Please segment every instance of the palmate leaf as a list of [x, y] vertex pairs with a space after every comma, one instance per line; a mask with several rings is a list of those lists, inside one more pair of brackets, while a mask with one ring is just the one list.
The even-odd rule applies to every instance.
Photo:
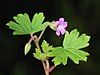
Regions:
[[[12, 18], [16, 21], [15, 22], [13, 21], [9, 21], [9, 23], [7, 23], [7, 26], [10, 26], [8, 27], [14, 30], [14, 33], [12, 34], [16, 35], [29, 34], [33, 34], [42, 30], [48, 25], [47, 22], [42, 24], [43, 21], [45, 17], [44, 17], [43, 13], [38, 13], [40, 14], [37, 13], [35, 14], [32, 20], [32, 23], [30, 20], [28, 14], [24, 13], [26, 14], [19, 14], [16, 16]], [[48, 21], [48, 23], [49, 23], [49, 22]]]
[[75, 29], [71, 31], [69, 35], [69, 32], [67, 30], [65, 36], [63, 43], [64, 48], [66, 49], [71, 48], [80, 49], [88, 46], [89, 45], [88, 41], [90, 40], [90, 36], [89, 36], [85, 34], [82, 34], [79, 38], [79, 32]]
[[88, 57], [89, 53], [81, 50], [79, 50], [86, 47], [90, 44], [88, 42], [90, 38], [90, 36], [85, 35], [87, 34], [81, 34], [83, 35], [79, 36], [79, 32], [75, 29], [76, 30], [72, 30], [70, 33], [70, 35], [68, 31], [66, 31], [66, 32], [63, 43], [63, 47], [56, 47], [52, 48], [51, 53], [50, 51], [48, 55], [49, 57], [53, 57], [55, 58], [51, 61], [53, 61], [55, 65], [58, 65], [62, 63], [64, 65], [68, 64], [67, 63], [68, 58], [70, 58], [74, 63], [79, 64], [79, 62], [80, 60], [85, 61], [87, 60], [87, 55]]
[[89, 55], [90, 54], [84, 51], [79, 50], [86, 47], [90, 44], [88, 43], [90, 39], [90, 36], [89, 36], [85, 34], [81, 34], [83, 35], [79, 36], [79, 32], [75, 29], [71, 31], [69, 35], [68, 31], [66, 32], [65, 37], [63, 42], [63, 46], [65, 50], [66, 48], [66, 52], [68, 56], [68, 57], [74, 61], [74, 63], [79, 64], [79, 60], [86, 61], [87, 59], [87, 57], [85, 57]]

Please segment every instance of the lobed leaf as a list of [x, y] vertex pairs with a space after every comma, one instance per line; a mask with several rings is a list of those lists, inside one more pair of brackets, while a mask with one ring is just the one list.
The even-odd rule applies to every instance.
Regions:
[[37, 13], [35, 14], [32, 20], [32, 22], [31, 22], [29, 17], [28, 14], [24, 13], [26, 14], [18, 14], [18, 15], [13, 17], [13, 18], [15, 21], [16, 22], [12, 21], [9, 21], [9, 23], [7, 23], [7, 26], [9, 26], [9, 28], [14, 30], [13, 34], [16, 35], [29, 34], [33, 34], [42, 30], [49, 24], [50, 24], [50, 22], [46, 22], [42, 24], [42, 22], [43, 22], [45, 17], [44, 17], [43, 13], [38, 13], [40, 14]]
[[90, 38], [90, 36], [85, 35], [87, 34], [81, 34], [83, 35], [79, 36], [79, 32], [75, 29], [70, 32], [70, 34], [67, 30], [66, 32], [63, 43], [63, 47], [54, 47], [50, 50], [52, 51], [48, 53], [49, 58], [50, 57], [54, 57], [52, 61], [53, 61], [55, 65], [58, 65], [62, 63], [64, 65], [68, 64], [67, 63], [68, 58], [70, 58], [74, 63], [79, 64], [80, 59], [82, 61], [87, 61], [87, 57], [89, 54], [90, 53], [80, 50], [81, 49], [88, 46], [90, 44], [88, 42]]
[[69, 35], [68, 31], [66, 31], [65, 37], [63, 43], [63, 45], [65, 49], [68, 48], [72, 48], [79, 49], [87, 47], [89, 44], [88, 42], [90, 38], [90, 36], [85, 35], [87, 34], [81, 34], [83, 35], [79, 36], [79, 32], [75, 29], [71, 31]]
[[43, 22], [45, 17], [44, 17], [43, 13], [39, 13], [39, 14], [36, 13], [33, 18], [32, 21], [32, 26], [33, 30], [32, 33], [35, 33], [40, 31], [44, 29], [44, 27], [48, 26], [46, 25], [42, 25], [42, 21]]
[[63, 46], [66, 51], [66, 53], [70, 59], [71, 59], [75, 62], [73, 63], [79, 64], [79, 60], [86, 61], [87, 60], [87, 56], [90, 54], [84, 51], [79, 50], [86, 47], [90, 44], [88, 43], [90, 39], [90, 36], [89, 36], [85, 34], [81, 34], [83, 35], [79, 36], [79, 32], [75, 29], [71, 31], [69, 35], [69, 32], [68, 31], [66, 32], [63, 43]]

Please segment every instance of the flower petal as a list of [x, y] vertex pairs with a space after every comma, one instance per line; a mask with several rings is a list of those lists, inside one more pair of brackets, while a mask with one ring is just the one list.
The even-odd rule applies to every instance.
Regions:
[[59, 21], [61, 23], [65, 22], [64, 21], [64, 18], [60, 18]]
[[64, 27], [63, 26], [59, 26], [57, 29], [57, 31], [61, 32], [61, 33], [63, 36], [66, 31]]
[[60, 30], [56, 31], [57, 36], [61, 35], [60, 34], [60, 31], [58, 31]]
[[58, 22], [57, 20], [55, 24], [56, 29], [56, 33], [58, 37], [61, 33], [63, 36], [66, 31], [65, 27], [66, 28], [68, 24], [67, 22], [64, 22], [64, 18], [60, 18]]
[[64, 26], [59, 25], [57, 29], [57, 30], [61, 30], [64, 29]]
[[61, 33], [63, 36], [66, 31], [65, 29], [64, 29], [63, 30], [62, 28]]
[[59, 21], [56, 21], [55, 25], [57, 28], [60, 23]]
[[65, 22], [62, 24], [65, 29], [68, 25], [68, 22]]

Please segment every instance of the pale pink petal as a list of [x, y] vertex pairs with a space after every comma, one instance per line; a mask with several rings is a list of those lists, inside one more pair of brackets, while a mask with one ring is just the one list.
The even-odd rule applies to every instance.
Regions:
[[61, 33], [63, 36], [66, 31], [65, 29], [64, 29], [63, 30], [62, 28]]
[[63, 36], [66, 31], [65, 27], [66, 28], [68, 24], [67, 22], [64, 22], [64, 18], [60, 18], [58, 22], [57, 20], [55, 24], [56, 28], [56, 33], [58, 37], [61, 33]]
[[61, 33], [63, 36], [66, 31], [63, 26], [58, 26], [57, 31], [61, 32]]
[[59, 25], [57, 29], [57, 30], [61, 30], [64, 29], [64, 26]]
[[61, 23], [65, 22], [64, 21], [64, 18], [60, 18], [59, 21]]
[[68, 25], [68, 24], [69, 23], [65, 22], [62, 24], [65, 29]]
[[57, 36], [61, 35], [60, 34], [60, 31], [56, 31]]

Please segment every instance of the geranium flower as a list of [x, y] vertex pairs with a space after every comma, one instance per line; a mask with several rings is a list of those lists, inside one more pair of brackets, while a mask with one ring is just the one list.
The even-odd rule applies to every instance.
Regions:
[[58, 22], [57, 20], [55, 24], [56, 30], [57, 37], [58, 35], [59, 37], [61, 33], [63, 36], [66, 31], [65, 27], [66, 28], [68, 24], [67, 22], [64, 22], [64, 18], [60, 18]]

